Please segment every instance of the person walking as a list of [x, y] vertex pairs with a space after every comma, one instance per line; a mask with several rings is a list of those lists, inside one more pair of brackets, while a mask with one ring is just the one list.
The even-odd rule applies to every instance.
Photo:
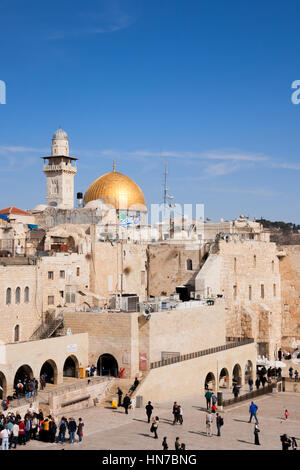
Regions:
[[76, 443], [76, 441], [75, 434], [77, 426], [75, 420], [73, 418], [69, 418], [68, 426], [69, 436], [69, 444]]
[[292, 450], [297, 450], [297, 443], [295, 437], [291, 437], [291, 440]]
[[282, 450], [287, 452], [292, 443], [291, 439], [286, 435], [288, 434], [284, 434], [280, 436], [280, 438], [282, 445]]
[[293, 369], [291, 366], [289, 369], [289, 376], [291, 380], [293, 377]]
[[159, 417], [155, 416], [157, 417], [153, 418], [152, 423], [150, 430], [152, 432], [154, 432], [154, 439], [157, 439], [158, 437], [157, 433], [159, 421]]
[[239, 392], [239, 387], [236, 383], [233, 388], [232, 392], [234, 396], [234, 398], [238, 398]]
[[253, 382], [252, 378], [249, 378], [248, 383], [249, 387], [249, 391], [252, 392], [253, 388]]
[[9, 448], [9, 439], [10, 431], [6, 428], [5, 428], [1, 430], [0, 436], [2, 440], [1, 449], [4, 450], [8, 450]]
[[250, 407], [249, 406], [249, 411], [250, 415], [248, 423], [251, 423], [252, 419], [252, 417], [254, 417], [256, 421], [257, 424], [258, 422], [258, 420], [256, 414], [258, 410], [258, 406], [252, 401]]
[[217, 436], [221, 437], [221, 426], [223, 426], [224, 422], [223, 417], [220, 416], [219, 413], [216, 413], [216, 418], [217, 432]]
[[12, 429], [12, 445], [14, 445], [14, 447], [10, 447], [16, 449], [18, 443], [19, 435], [19, 426], [17, 422], [14, 422]]
[[254, 430], [254, 434], [255, 440], [254, 444], [256, 445], [260, 445], [259, 438], [259, 434], [260, 430], [257, 423], [255, 423]]
[[260, 385], [260, 380], [258, 376], [255, 382], [255, 383], [257, 390], [259, 389]]
[[175, 425], [178, 420], [178, 407], [177, 402], [174, 402], [173, 407], [172, 413], [174, 417], [173, 421], [173, 425]]
[[182, 406], [180, 405], [178, 405], [178, 420], [181, 425], [183, 424], [183, 413]]
[[128, 409], [131, 403], [130, 397], [126, 394], [123, 401], [123, 406], [125, 409], [125, 414], [128, 414]]
[[150, 423], [150, 419], [152, 414], [153, 408], [152, 403], [151, 405], [151, 401], [148, 401], [148, 403], [145, 408], [146, 409], [146, 413], [148, 421], [148, 423]]
[[82, 418], [79, 418], [79, 420], [77, 428], [77, 434], [79, 438], [79, 441], [77, 442], [81, 442], [82, 441], [83, 433], [84, 422], [83, 422]]
[[205, 394], [206, 402], [207, 409], [208, 411], [211, 407], [211, 402], [212, 392], [208, 390]]
[[289, 416], [289, 413], [287, 409], [286, 408], [284, 413], [285, 417], [285, 420], [287, 420]]
[[181, 447], [180, 438], [178, 437], [176, 437], [175, 444], [175, 450], [177, 451], [181, 449]]
[[209, 434], [211, 438], [212, 435], [212, 432], [213, 416], [209, 410], [208, 413], [206, 415], [206, 433], [207, 437]]
[[122, 400], [123, 392], [118, 386], [118, 392], [117, 390], [118, 398], [118, 406], [122, 406]]
[[168, 450], [168, 448], [167, 437], [164, 437], [162, 443], [163, 450]]
[[282, 353], [281, 348], [279, 348], [278, 353], [278, 360], [281, 361], [282, 359]]
[[295, 382], [299, 381], [298, 380], [299, 374], [297, 370], [296, 369], [294, 373], [295, 377]]
[[62, 417], [58, 427], [59, 432], [56, 441], [56, 443], [61, 442], [63, 445], [65, 441], [65, 435], [67, 427], [66, 420], [66, 418]]

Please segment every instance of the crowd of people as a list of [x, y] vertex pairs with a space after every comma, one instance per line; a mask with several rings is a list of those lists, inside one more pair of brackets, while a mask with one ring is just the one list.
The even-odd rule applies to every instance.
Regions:
[[14, 449], [18, 446], [26, 445], [29, 440], [38, 440], [43, 442], [58, 443], [64, 444], [67, 440], [71, 444], [77, 442], [76, 435], [78, 436], [78, 442], [82, 442], [84, 422], [80, 417], [77, 424], [74, 418], [62, 417], [57, 423], [54, 417], [50, 415], [44, 417], [43, 410], [35, 411], [31, 402], [29, 407], [23, 418], [19, 413], [8, 412], [6, 416], [3, 414], [0, 415], [0, 444], [2, 450]]

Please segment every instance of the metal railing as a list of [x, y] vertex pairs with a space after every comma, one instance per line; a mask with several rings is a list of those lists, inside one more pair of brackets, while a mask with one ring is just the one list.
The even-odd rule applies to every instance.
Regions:
[[274, 387], [275, 389], [276, 387], [276, 382], [272, 383], [265, 386], [257, 390], [253, 390], [252, 392], [248, 392], [244, 394], [234, 398], [230, 399], [226, 399], [222, 401], [223, 408], [224, 407], [229, 406], [239, 402], [249, 400], [258, 396], [264, 395], [265, 394], [272, 393]]
[[150, 363], [150, 369], [152, 369], [165, 366], [184, 361], [215, 353], [229, 349], [238, 347], [250, 344], [254, 342], [254, 338], [248, 338], [241, 341], [233, 342], [220, 346], [207, 349], [187, 354], [182, 355], [165, 360], [158, 361]]

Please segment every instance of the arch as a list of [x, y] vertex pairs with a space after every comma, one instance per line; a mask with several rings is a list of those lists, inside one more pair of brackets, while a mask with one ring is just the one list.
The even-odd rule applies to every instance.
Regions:
[[24, 290], [24, 302], [27, 303], [29, 302], [29, 288], [27, 285]]
[[79, 377], [79, 363], [77, 358], [73, 355], [70, 356], [69, 355], [65, 361], [63, 369], [63, 376], [66, 377]]
[[186, 269], [189, 270], [193, 270], [193, 264], [191, 259], [187, 259], [186, 262]]
[[241, 366], [239, 364], [235, 364], [234, 368], [233, 369], [232, 384], [235, 385], [233, 384], [241, 385], [242, 383], [242, 373]]
[[34, 376], [33, 377], [33, 372], [30, 366], [26, 364], [19, 367], [15, 375], [14, 382], [14, 388], [20, 379], [22, 383], [25, 379], [28, 378], [32, 379]]
[[0, 371], [0, 397], [1, 401], [2, 399], [7, 397], [7, 381], [5, 375]]
[[226, 368], [222, 368], [219, 375], [219, 387], [222, 388], [228, 388], [229, 386], [229, 373], [227, 369]]
[[97, 362], [97, 371], [98, 375], [105, 376], [105, 375], [117, 377], [119, 369], [118, 367], [118, 363], [114, 356], [110, 354], [104, 354], [99, 357], [99, 358]]
[[247, 384], [249, 379], [251, 378], [253, 381], [253, 365], [251, 361], [249, 360], [248, 360], [245, 365], [245, 384]]
[[56, 364], [53, 360], [49, 359], [50, 360], [45, 361], [41, 368], [40, 373], [40, 377], [42, 374], [46, 374], [45, 378], [46, 383], [57, 384], [58, 372]]
[[18, 342], [20, 339], [20, 326], [17, 324], [14, 328], [14, 342]]
[[7, 288], [6, 293], [6, 303], [7, 305], [11, 304], [11, 288]]
[[21, 297], [21, 288], [19, 287], [17, 287], [15, 293], [15, 303], [18, 304], [20, 303]]
[[204, 388], [207, 390], [213, 390], [215, 389], [215, 385], [216, 383], [214, 374], [211, 372], [209, 372], [206, 376], [204, 384]]

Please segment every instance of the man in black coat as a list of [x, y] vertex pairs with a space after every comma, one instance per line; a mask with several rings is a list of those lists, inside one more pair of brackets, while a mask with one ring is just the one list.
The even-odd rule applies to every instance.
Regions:
[[122, 406], [122, 398], [123, 392], [118, 386], [118, 392], [117, 390], [118, 398], [118, 406]]
[[148, 418], [148, 423], [150, 423], [150, 419], [152, 414], [153, 408], [153, 406], [152, 406], [150, 401], [148, 401], [148, 403], [145, 408], [146, 409], [146, 413]]
[[131, 401], [128, 395], [126, 394], [123, 401], [123, 406], [125, 409], [125, 413], [128, 414], [128, 409], [131, 403]]

